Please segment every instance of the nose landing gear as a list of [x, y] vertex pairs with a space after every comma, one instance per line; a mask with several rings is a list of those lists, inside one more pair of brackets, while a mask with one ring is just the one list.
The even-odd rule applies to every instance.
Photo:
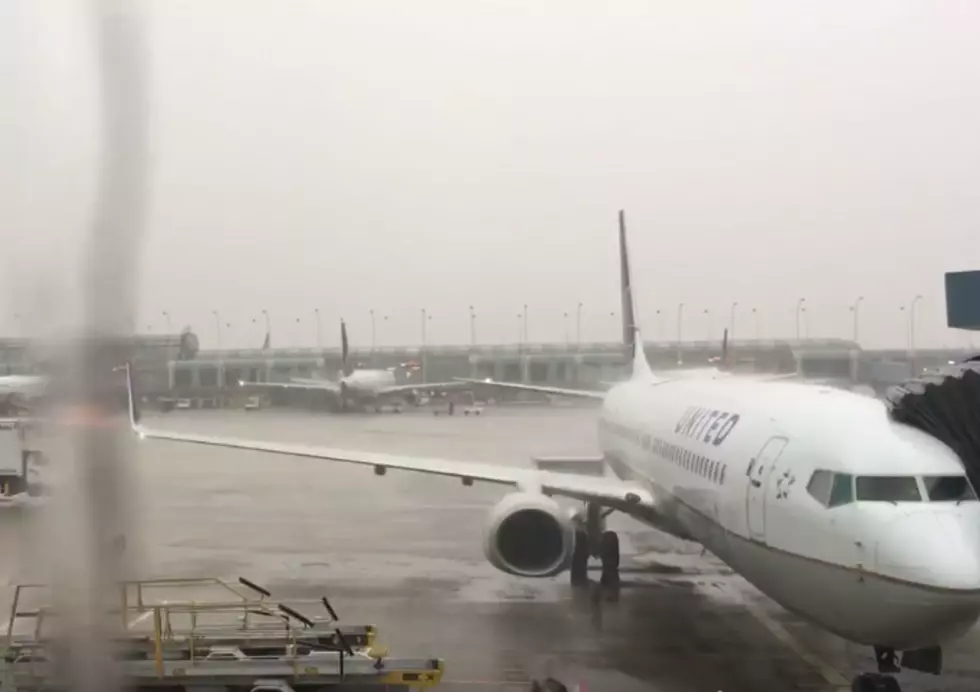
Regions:
[[864, 673], [853, 680], [851, 687], [852, 692], [901, 692], [901, 688], [898, 682], [893, 676], [876, 673]]
[[938, 647], [930, 647], [921, 649], [907, 650], [902, 653], [900, 666], [895, 650], [889, 647], [874, 646], [875, 656], [878, 669], [878, 673], [865, 673], [856, 677], [853, 681], [851, 686], [852, 692], [901, 692], [900, 683], [889, 674], [899, 672], [904, 668], [934, 675], [940, 675], [942, 671], [942, 649]]

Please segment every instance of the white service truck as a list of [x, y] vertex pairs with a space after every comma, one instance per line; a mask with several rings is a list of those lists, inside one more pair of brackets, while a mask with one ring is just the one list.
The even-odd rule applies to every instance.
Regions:
[[39, 476], [39, 468], [45, 464], [45, 457], [38, 451], [29, 449], [26, 440], [27, 423], [19, 419], [0, 420], [0, 505], [21, 504], [43, 493], [43, 485]]

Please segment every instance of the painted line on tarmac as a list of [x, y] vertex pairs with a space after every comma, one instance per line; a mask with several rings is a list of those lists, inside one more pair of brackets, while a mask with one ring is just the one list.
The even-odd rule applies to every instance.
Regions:
[[761, 606], [726, 584], [720, 588], [741, 599], [746, 610], [778, 640], [789, 648], [805, 662], [817, 670], [827, 683], [834, 688], [844, 690], [851, 690], [850, 681], [839, 671], [816, 654], [808, 649], [781, 624], [770, 616]]

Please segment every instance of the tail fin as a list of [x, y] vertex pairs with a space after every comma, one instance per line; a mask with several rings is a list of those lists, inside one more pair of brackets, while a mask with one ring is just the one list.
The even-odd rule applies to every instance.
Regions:
[[348, 362], [349, 345], [345, 322], [342, 318], [341, 323], [342, 372], [345, 377], [351, 374], [348, 366]]
[[622, 333], [625, 355], [632, 364], [632, 378], [652, 377], [652, 372], [646, 358], [643, 346], [643, 340], [636, 319], [636, 309], [631, 280], [631, 271], [627, 240], [625, 216], [624, 210], [619, 210], [619, 234], [622, 328]]

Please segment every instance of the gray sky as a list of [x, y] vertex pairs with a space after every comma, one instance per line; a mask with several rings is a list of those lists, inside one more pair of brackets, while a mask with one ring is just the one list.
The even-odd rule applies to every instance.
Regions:
[[[259, 345], [264, 329], [251, 321], [270, 311], [275, 345], [315, 344], [314, 307], [322, 313], [324, 343], [337, 342], [336, 319], [346, 316], [354, 343], [370, 342], [370, 308], [378, 313], [378, 344], [417, 343], [422, 306], [430, 311], [429, 342], [468, 342], [468, 304], [476, 306], [478, 341], [514, 342], [522, 304], [529, 304], [529, 340], [563, 340], [581, 300], [584, 340], [618, 338], [615, 211], [627, 209], [640, 310], [646, 339], [676, 339], [677, 304], [685, 302], [684, 338], [718, 338], [738, 300], [737, 335], [755, 336], [754, 306], [762, 336], [793, 337], [797, 297], [807, 298], [806, 328], [811, 336], [851, 336], [850, 304], [862, 294], [861, 337], [867, 346], [906, 344], [906, 317], [899, 309], [919, 293], [917, 343], [965, 346], [967, 337], [944, 326], [943, 271], [979, 268], [980, 95], [980, 6], [974, 2], [613, 2], [368, 1], [162, 0], [145, 3], [152, 57], [152, 190], [142, 268], [140, 328], [165, 331], [164, 310], [200, 333], [203, 347], [215, 346], [213, 308], [222, 316], [224, 345]], [[5, 239], [0, 332], [36, 331], [72, 312], [74, 255], [90, 221], [98, 147], [96, 77], [83, 2], [0, 2], [0, 88], [14, 108], [0, 109], [0, 209]]]

